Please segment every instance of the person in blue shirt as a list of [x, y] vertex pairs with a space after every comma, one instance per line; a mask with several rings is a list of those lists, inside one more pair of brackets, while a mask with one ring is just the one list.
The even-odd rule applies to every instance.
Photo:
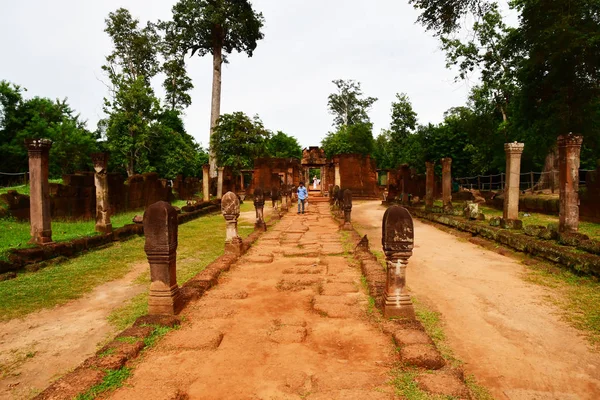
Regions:
[[300, 182], [299, 186], [297, 190], [298, 202], [298, 214], [302, 213], [303, 214], [304, 214], [305, 208], [305, 202], [308, 197], [308, 192], [305, 186], [304, 187], [304, 182]]

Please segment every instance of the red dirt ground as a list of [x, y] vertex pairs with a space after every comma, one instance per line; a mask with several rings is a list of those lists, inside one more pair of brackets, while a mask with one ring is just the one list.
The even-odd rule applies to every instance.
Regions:
[[[600, 399], [600, 355], [592, 350], [580, 332], [561, 320], [558, 309], [546, 299], [553, 293], [548, 288], [525, 282], [522, 278], [525, 267], [512, 259], [487, 250], [415, 220], [415, 249], [407, 270], [407, 283], [415, 297], [442, 315], [449, 344], [456, 356], [465, 363], [465, 372], [473, 374], [481, 384], [490, 390], [496, 399], [531, 400]], [[372, 250], [381, 250], [381, 222], [385, 208], [378, 202], [362, 202], [353, 206], [352, 217], [360, 232], [368, 235]]]

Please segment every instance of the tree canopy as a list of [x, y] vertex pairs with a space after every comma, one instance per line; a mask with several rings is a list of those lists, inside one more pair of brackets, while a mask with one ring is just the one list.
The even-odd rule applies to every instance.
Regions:
[[344, 126], [369, 123], [368, 111], [378, 98], [370, 97], [363, 98], [363, 94], [361, 88], [361, 84], [353, 80], [343, 80], [339, 79], [333, 81], [338, 91], [329, 95], [328, 102], [328, 107], [329, 111], [334, 117], [334, 126], [337, 128]]

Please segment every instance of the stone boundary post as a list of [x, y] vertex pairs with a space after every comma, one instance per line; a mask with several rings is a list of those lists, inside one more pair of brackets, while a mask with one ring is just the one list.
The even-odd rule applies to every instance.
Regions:
[[210, 200], [210, 167], [209, 165], [205, 165], [202, 167], [203, 171], [203, 202], [209, 202]]
[[409, 212], [403, 207], [396, 205], [387, 209], [384, 215], [382, 227], [382, 245], [386, 257], [387, 269], [386, 285], [384, 294], [383, 305], [384, 318], [399, 317], [414, 320], [415, 316], [414, 309], [409, 295], [406, 289], [406, 271], [408, 260], [412, 255], [412, 251], [414, 247], [414, 234], [413, 221]]
[[255, 230], [265, 231], [267, 230], [267, 226], [264, 219], [264, 206], [265, 202], [263, 189], [259, 187], [254, 190], [254, 203], [256, 214]]
[[48, 139], [26, 139], [25, 144], [28, 150], [30, 182], [30, 226], [31, 238], [30, 243], [41, 244], [52, 243], [51, 217], [49, 195], [49, 152], [52, 145], [52, 141]]
[[223, 195], [223, 189], [224, 171], [224, 167], [218, 167], [217, 170], [217, 199], [222, 199]]
[[148, 302], [150, 315], [163, 314], [175, 315], [181, 310], [182, 300], [177, 282], [176, 263], [178, 240], [178, 226], [177, 211], [168, 202], [160, 201], [149, 206], [144, 213], [144, 219], [145, 249], [150, 267], [151, 281]]
[[442, 194], [443, 206], [444, 212], [452, 212], [453, 208], [452, 203], [452, 179], [451, 170], [452, 158], [442, 158]]
[[345, 189], [343, 195], [343, 205], [344, 219], [344, 223], [342, 227], [343, 230], [353, 230], [351, 219], [352, 203], [352, 193], [350, 189]]
[[227, 224], [226, 230], [225, 253], [232, 254], [241, 255], [243, 243], [241, 238], [238, 233], [237, 223], [240, 213], [240, 204], [237, 195], [232, 192], [227, 192], [223, 197], [221, 202], [222, 212]]
[[579, 178], [580, 154], [583, 137], [570, 133], [568, 134], [559, 136], [557, 140], [559, 156], [559, 194], [560, 200], [559, 223], [559, 231], [566, 233], [573, 233], [578, 231], [579, 219]]
[[515, 143], [506, 143], [504, 147], [506, 155], [506, 182], [504, 190], [504, 202], [503, 217], [507, 226], [518, 225], [517, 227], [522, 226], [522, 224], [513, 222], [519, 220], [519, 214], [520, 180], [521, 158], [524, 147], [523, 143], [513, 142]]
[[109, 197], [109, 191], [107, 179], [109, 153], [92, 153], [91, 158], [94, 166], [95, 174], [96, 202], [96, 220], [95, 229], [97, 232], [108, 233], [112, 232], [111, 213]]
[[426, 189], [425, 204], [426, 210], [430, 210], [433, 208], [434, 202], [435, 176], [435, 169], [434, 171], [435, 163], [433, 162], [426, 162]]

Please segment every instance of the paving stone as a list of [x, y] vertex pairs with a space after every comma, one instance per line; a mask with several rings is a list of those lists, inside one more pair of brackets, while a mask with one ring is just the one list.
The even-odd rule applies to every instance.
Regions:
[[421, 389], [422, 389], [432, 394], [462, 399], [469, 399], [469, 392], [464, 382], [459, 375], [451, 372], [441, 371], [437, 371], [434, 373], [421, 374], [416, 379]]
[[168, 350], [179, 349], [210, 350], [214, 350], [218, 348], [223, 340], [224, 334], [220, 329], [208, 328], [200, 324], [196, 324], [191, 327], [187, 327], [175, 332], [172, 332], [165, 338], [161, 341], [161, 346]]
[[354, 293], [358, 292], [358, 288], [356, 284], [352, 283], [327, 283], [323, 285], [323, 290], [322, 294], [324, 295], [337, 296], [344, 295], [347, 293]]
[[265, 264], [272, 263], [274, 259], [274, 257], [271, 253], [271, 255], [263, 255], [245, 256], [241, 261], [245, 263], [252, 263]]
[[403, 362], [417, 367], [434, 370], [440, 369], [445, 365], [445, 361], [435, 347], [431, 345], [421, 344], [415, 344], [413, 345], [405, 346], [400, 349], [400, 357]]
[[293, 326], [289, 326], [284, 325], [280, 326], [276, 326], [274, 330], [270, 330], [267, 335], [271, 341], [282, 344], [287, 343], [301, 343], [305, 341], [308, 333], [306, 327]]
[[424, 331], [415, 329], [400, 329], [393, 332], [393, 336], [395, 343], [399, 346], [405, 346], [417, 344], [432, 345], [433, 343], [430, 337]]

